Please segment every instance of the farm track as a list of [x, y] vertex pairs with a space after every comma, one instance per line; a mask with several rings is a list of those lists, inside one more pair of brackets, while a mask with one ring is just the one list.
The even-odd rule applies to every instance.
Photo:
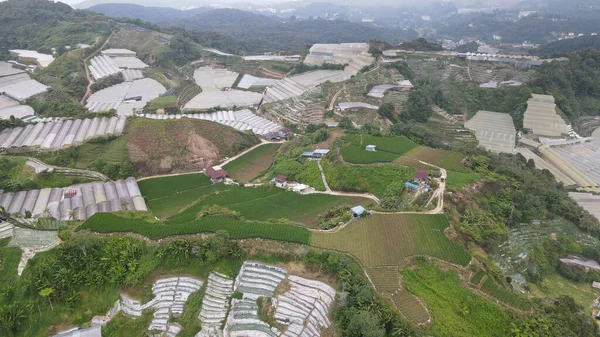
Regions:
[[[441, 178], [439, 182], [439, 186], [433, 194], [428, 204], [429, 205], [433, 199], [437, 198], [436, 208], [426, 211], [407, 211], [393, 212], [371, 211], [374, 214], [394, 215], [401, 214], [443, 214], [443, 207], [444, 203], [443, 198], [446, 186], [447, 171], [444, 169], [435, 165], [426, 162], [418, 161], [422, 164], [437, 168], [441, 171]], [[331, 191], [327, 184], [323, 169], [318, 161], [318, 165], [321, 172], [322, 178], [327, 190], [326, 192], [313, 192], [315, 193], [328, 194], [332, 195], [362, 197], [372, 199], [379, 204], [380, 202], [378, 198], [371, 194], [349, 193]], [[351, 220], [341, 226], [336, 227], [328, 230], [314, 229], [309, 229], [313, 232], [330, 233], [335, 233], [340, 231], [350, 224], [353, 221]]]
[[90, 178], [94, 178], [103, 181], [111, 181], [111, 179], [105, 175], [99, 172], [88, 170], [77, 169], [64, 167], [55, 166], [47, 164], [35, 158], [29, 157], [24, 157], [28, 160], [36, 163], [53, 169], [57, 173], [72, 175], [76, 175]]
[[[220, 163], [219, 166], [223, 166], [236, 159], [257, 148], [263, 145], [273, 143], [280, 143], [278, 142], [271, 142], [261, 139], [261, 142], [228, 159]], [[186, 172], [169, 174], [144, 177], [136, 179], [138, 182], [141, 181], [158, 178], [170, 177], [186, 175], [195, 174], [201, 173], [201, 171], [194, 171], [192, 172]]]
[[92, 93], [91, 87], [94, 83], [94, 80], [92, 78], [87, 64], [92, 57], [106, 46], [114, 34], [114, 29], [109, 36], [105, 41], [102, 46], [101, 46], [87, 57], [84, 60], [84, 67], [88, 84], [86, 88], [86, 91], [83, 97], [80, 102], [81, 105], [85, 105], [84, 104], [86, 100]]

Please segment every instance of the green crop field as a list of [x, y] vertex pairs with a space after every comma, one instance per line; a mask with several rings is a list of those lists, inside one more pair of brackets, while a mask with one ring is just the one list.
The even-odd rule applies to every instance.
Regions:
[[377, 267], [373, 268], [367, 268], [366, 271], [369, 278], [373, 283], [376, 289], [381, 293], [392, 293], [398, 290], [400, 286], [399, 272], [396, 267]]
[[223, 216], [211, 216], [198, 220], [180, 224], [160, 224], [150, 223], [140, 219], [125, 218], [109, 213], [97, 213], [88, 220], [76, 230], [87, 230], [100, 233], [129, 232], [140, 234], [154, 240], [176, 235], [186, 235], [204, 233], [213, 233], [219, 230], [226, 230], [233, 239], [259, 238], [306, 244], [310, 243], [311, 234], [308, 229], [298, 226], [286, 224], [276, 224], [252, 222], [246, 222]]
[[[346, 162], [360, 164], [365, 164], [381, 162], [391, 162], [408, 152], [417, 147], [418, 145], [406, 137], [379, 137], [368, 135], [352, 135], [345, 138], [351, 144], [341, 149], [342, 156]], [[376, 145], [376, 152], [365, 151], [365, 147], [368, 145]]]
[[419, 146], [406, 153], [405, 156], [408, 157], [435, 165], [451, 171], [466, 173], [470, 173], [473, 172], [462, 164], [462, 160], [466, 158], [466, 155], [456, 152], [438, 149], [428, 148], [430, 147]]
[[[284, 219], [303, 224], [309, 227], [318, 227], [317, 217], [331, 207], [342, 204], [355, 205], [359, 204], [370, 205], [372, 200], [356, 197], [348, 197], [319, 194], [300, 195], [286, 190], [274, 187], [250, 187], [230, 186], [222, 184], [212, 184], [204, 175], [185, 175], [181, 176], [152, 179], [139, 182], [142, 193], [146, 198], [149, 209], [157, 216], [167, 220], [166, 224], [184, 224], [195, 220], [198, 214], [205, 206], [212, 205], [224, 206], [231, 210], [239, 212], [241, 216], [248, 220], [267, 221], [274, 219]], [[186, 178], [190, 180], [189, 186], [185, 185]]]
[[195, 173], [197, 174], [188, 174], [177, 176], [143, 180], [138, 182], [142, 195], [148, 200], [156, 199], [189, 190], [210, 185], [213, 183], [203, 174]]
[[332, 233], [314, 233], [313, 238], [313, 245], [320, 247], [349, 253], [358, 258], [365, 267], [390, 266], [395, 266], [401, 263], [405, 258], [416, 255], [430, 255], [465, 267], [470, 262], [471, 257], [464, 248], [445, 236], [444, 231], [449, 225], [448, 218], [444, 215], [404, 214], [375, 214], [363, 219], [351, 222], [348, 226], [338, 232]]
[[479, 271], [475, 274], [474, 274], [470, 281], [470, 283], [474, 284], [475, 285], [479, 285], [479, 284], [483, 278], [486, 274], [484, 271]]
[[269, 169], [273, 162], [273, 156], [280, 146], [280, 144], [264, 144], [247, 153], [224, 166], [223, 168], [232, 179], [243, 182], [249, 182], [261, 175], [264, 172]]
[[428, 322], [431, 317], [426, 309], [416, 296], [406, 291], [400, 291], [390, 296], [390, 298], [394, 304], [402, 314], [403, 316], [417, 324], [424, 324]]

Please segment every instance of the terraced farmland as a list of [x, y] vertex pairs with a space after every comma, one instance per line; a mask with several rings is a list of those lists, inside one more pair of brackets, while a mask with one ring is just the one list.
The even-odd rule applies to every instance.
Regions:
[[143, 196], [149, 200], [167, 196], [173, 194], [201, 187], [210, 185], [211, 181], [203, 174], [196, 173], [198, 174], [192, 174], [169, 177], [170, 178], [153, 179], [149, 179], [141, 181], [138, 184]]
[[274, 155], [280, 146], [280, 144], [265, 144], [249, 152], [229, 163], [223, 167], [230, 177], [241, 182], [249, 182], [256, 178], [268, 169], [272, 164]]
[[[203, 175], [186, 175], [182, 176], [169, 177], [146, 180], [141, 185], [143, 194], [148, 200], [148, 207], [156, 216], [166, 219], [167, 225], [188, 223], [196, 220], [200, 211], [207, 205], [219, 205], [240, 213], [242, 217], [248, 220], [265, 221], [284, 218], [294, 222], [301, 223], [309, 227], [317, 227], [317, 216], [335, 205], [346, 204], [353, 205], [357, 204], [368, 205], [372, 203], [369, 199], [318, 194], [301, 195], [275, 187], [261, 188], [230, 186], [219, 184], [211, 184], [207, 177]], [[157, 186], [161, 188], [160, 194], [154, 190], [150, 193], [151, 197], [145, 194], [152, 186]], [[189, 178], [191, 188], [184, 188], [184, 182]], [[173, 181], [172, 188], [167, 187]]]
[[465, 266], [470, 262], [471, 257], [462, 247], [445, 236], [444, 231], [449, 225], [447, 217], [443, 215], [403, 214], [376, 214], [367, 218], [351, 222], [348, 226], [336, 233], [314, 233], [313, 238], [313, 245], [320, 247], [349, 253], [358, 258], [365, 267], [396, 266], [408, 257], [416, 255], [428, 255], [460, 265]]
[[425, 324], [429, 322], [431, 318], [427, 310], [424, 305], [420, 302], [416, 296], [412, 294], [407, 291], [399, 291], [389, 297], [401, 313], [403, 316], [417, 324]]
[[368, 276], [374, 285], [377, 290], [382, 293], [390, 293], [395, 292], [399, 289], [400, 285], [399, 272], [396, 267], [376, 267], [374, 268], [367, 268], [366, 271]]
[[231, 218], [220, 216], [212, 216], [182, 224], [160, 224], [150, 223], [140, 219], [123, 218], [111, 213], [98, 213], [90, 218], [76, 230], [87, 230], [100, 233], [131, 232], [143, 235], [151, 239], [156, 240], [175, 235], [186, 235], [204, 233], [212, 233], [222, 230], [226, 230], [232, 239], [260, 238], [305, 244], [310, 242], [310, 231], [305, 228], [293, 225], [252, 222], [246, 222]]

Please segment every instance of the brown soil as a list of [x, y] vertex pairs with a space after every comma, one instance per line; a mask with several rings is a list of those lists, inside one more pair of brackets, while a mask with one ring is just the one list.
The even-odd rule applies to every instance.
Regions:
[[231, 128], [220, 124], [206, 121], [185, 119], [178, 120], [158, 121], [140, 118], [132, 121], [127, 133], [127, 146], [131, 161], [136, 165], [141, 176], [148, 176], [162, 174], [189, 172], [197, 171], [220, 162], [223, 158], [232, 156], [258, 142], [258, 137], [238, 132]]

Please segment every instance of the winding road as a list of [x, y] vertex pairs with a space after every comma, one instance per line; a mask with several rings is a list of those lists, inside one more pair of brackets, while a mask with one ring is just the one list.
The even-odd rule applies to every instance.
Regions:
[[[441, 173], [441, 177], [435, 179], [438, 183], [438, 188], [433, 193], [426, 206], [430, 205], [433, 200], [436, 199], [436, 206], [434, 209], [425, 211], [403, 211], [395, 212], [369, 211], [373, 214], [395, 215], [398, 214], [443, 214], [444, 198], [443, 199], [446, 187], [447, 171], [440, 167], [427, 162], [419, 161], [419, 163], [439, 169]], [[327, 192], [315, 192], [318, 193], [345, 196], [355, 196], [368, 198], [374, 200], [379, 204], [380, 202], [378, 198], [371, 194], [347, 193], [331, 191], [328, 186], [326, 180], [321, 164], [318, 162], [319, 170], [320, 168], [323, 181], [327, 189]], [[340, 226], [328, 230], [314, 229], [310, 229], [312, 232], [333, 233], [340, 231], [354, 220], [350, 220], [350, 221]]]

